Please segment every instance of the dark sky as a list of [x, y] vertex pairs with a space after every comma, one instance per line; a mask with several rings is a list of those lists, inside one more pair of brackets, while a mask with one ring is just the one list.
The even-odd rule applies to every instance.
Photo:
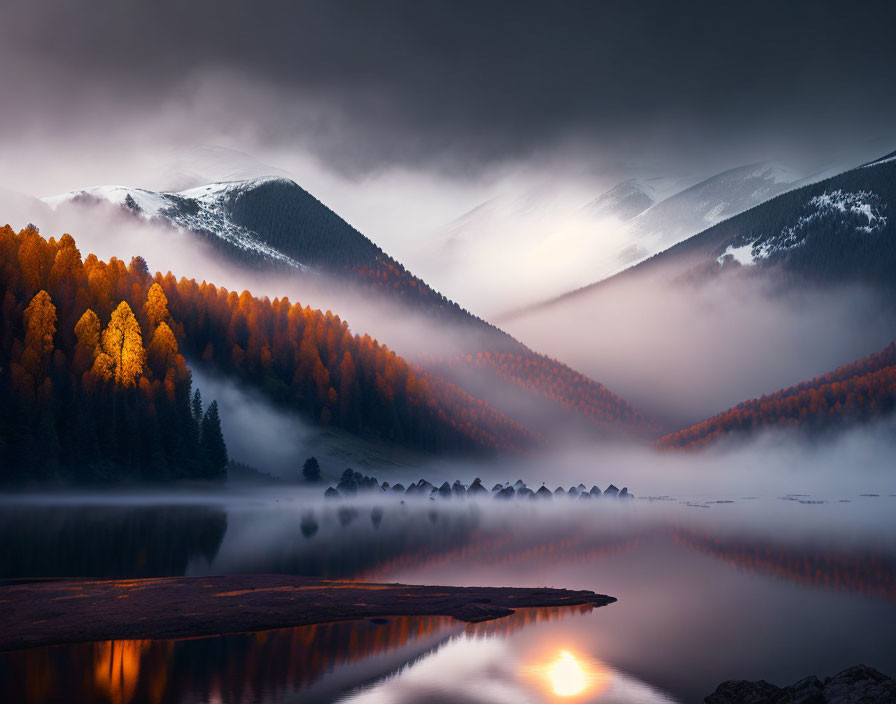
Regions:
[[[896, 122], [896, 2], [847, 2], [489, 2], [318, 2], [122, 0], [6, 0], [0, 13], [1, 141], [16, 140], [24, 134], [97, 137], [123, 123], [135, 130], [166, 117], [166, 131], [201, 139], [203, 130], [248, 132], [259, 144], [307, 149], [336, 171], [366, 173], [398, 165], [459, 175], [475, 173], [492, 165], [556, 154], [605, 159], [702, 158], [722, 150], [766, 157], [777, 149], [805, 154], [891, 129]], [[185, 106], [181, 118], [171, 106]]]

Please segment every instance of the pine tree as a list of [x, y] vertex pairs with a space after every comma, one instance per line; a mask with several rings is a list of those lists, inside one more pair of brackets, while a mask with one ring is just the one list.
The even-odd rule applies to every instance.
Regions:
[[208, 478], [223, 477], [228, 463], [228, 456], [226, 446], [221, 428], [217, 402], [212, 401], [202, 420], [201, 431], [201, 444], [203, 463], [205, 467], [204, 476]]
[[320, 465], [315, 456], [310, 457], [303, 463], [302, 474], [305, 480], [311, 482], [315, 482], [320, 480]]

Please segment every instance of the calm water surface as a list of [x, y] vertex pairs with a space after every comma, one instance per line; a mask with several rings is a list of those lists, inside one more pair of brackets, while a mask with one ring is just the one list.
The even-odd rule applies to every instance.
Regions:
[[119, 641], [35, 649], [0, 655], [0, 700], [14, 702], [457, 702], [582, 702], [623, 703], [698, 702], [726, 678], [766, 679], [783, 684], [812, 673], [826, 676], [859, 662], [896, 674], [896, 496], [717, 497], [640, 499], [624, 504], [563, 499], [544, 504], [455, 501], [437, 504], [423, 501], [326, 504], [308, 494], [282, 489], [198, 496], [83, 497], [79, 500], [10, 498], [0, 502], [0, 577], [119, 577], [275, 572], [391, 582], [587, 588], [617, 596], [618, 603], [599, 609], [531, 609], [492, 623], [469, 626], [447, 618], [391, 618], [178, 641]]

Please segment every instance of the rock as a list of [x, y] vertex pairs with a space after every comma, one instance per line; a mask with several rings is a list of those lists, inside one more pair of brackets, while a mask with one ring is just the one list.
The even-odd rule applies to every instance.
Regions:
[[381, 487], [380, 487], [382, 491], [387, 491], [390, 489], [390, 485], [388, 482], [384, 481], [381, 485]]
[[841, 672], [831, 678], [826, 678], [824, 682], [824, 693], [828, 704], [876, 704], [880, 702], [896, 702], [896, 681], [872, 668], [862, 665], [858, 665]]
[[508, 486], [503, 488], [494, 495], [494, 498], [497, 499], [505, 500], [514, 498], [516, 492], [514, 491], [513, 487]]
[[442, 498], [450, 498], [452, 492], [451, 487], [446, 480], [438, 489], [438, 495]]
[[337, 499], [341, 498], [341, 494], [337, 489], [333, 487], [329, 487], [324, 493], [324, 499]]
[[550, 490], [548, 490], [545, 486], [541, 486], [535, 493], [535, 498], [540, 499], [551, 499], [553, 496]]
[[604, 492], [605, 497], [606, 496], [614, 497], [618, 496], [619, 489], [612, 484], [607, 487], [607, 488]]
[[867, 666], [857, 665], [822, 681], [813, 675], [787, 687], [778, 687], [765, 681], [750, 682], [741, 680], [723, 682], [714, 693], [704, 699], [705, 704], [882, 704], [896, 702], [896, 681]]
[[815, 676], [810, 676], [783, 690], [789, 698], [785, 701], [791, 701], [795, 704], [826, 704], [827, 700], [823, 691], [824, 684]]
[[495, 484], [492, 489], [491, 491], [493, 494], [498, 492], [502, 490], [504, 488], [503, 485], [499, 484]]
[[590, 494], [591, 495], [593, 499], [594, 498], [600, 497], [602, 493], [600, 489], [595, 485], [591, 487]]
[[707, 704], [785, 704], [780, 697], [783, 690], [763, 680], [753, 682], [742, 680], [732, 680], [723, 683], [710, 695], [703, 700]]

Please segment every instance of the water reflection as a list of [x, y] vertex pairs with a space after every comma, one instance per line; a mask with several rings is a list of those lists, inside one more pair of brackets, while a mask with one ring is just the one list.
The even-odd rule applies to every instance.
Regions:
[[443, 646], [384, 680], [340, 700], [341, 704], [439, 704], [448, 702], [466, 704], [560, 704], [564, 703], [637, 704], [674, 704], [675, 700], [659, 690], [597, 659], [562, 649], [553, 653], [550, 661], [531, 662], [532, 652], [539, 646], [514, 644], [497, 637], [476, 638], [466, 634], [453, 638]]
[[192, 562], [199, 560], [208, 565], [215, 559], [227, 529], [227, 514], [223, 509], [209, 506], [34, 506], [20, 507], [0, 505], [0, 538], [4, 547], [0, 552], [0, 578], [76, 577], [117, 578], [183, 576]]
[[[510, 618], [467, 627], [457, 623], [397, 619], [192, 641], [149, 641], [49, 649], [0, 657], [0, 701], [74, 702], [239, 701], [333, 701], [350, 693], [353, 701], [501, 701], [592, 701], [623, 702], [699, 701], [724, 679], [741, 678], [794, 682], [810, 673], [833, 673], [861, 661], [884, 672], [896, 672], [896, 499], [806, 505], [772, 498], [713, 505], [699, 511], [675, 502], [631, 502], [626, 508], [603, 504], [588, 508], [555, 500], [550, 506], [385, 501], [334, 506], [313, 497], [284, 494], [190, 506], [0, 506], [0, 577], [95, 575], [123, 577], [251, 572], [277, 572], [370, 581], [490, 586], [556, 586], [603, 591], [621, 599], [608, 608], [569, 610], [562, 622], [553, 610], [522, 611]], [[586, 687], [562, 698], [548, 672], [574, 672], [563, 650], [583, 669]], [[485, 687], [494, 674], [488, 697], [468, 693], [467, 680]], [[590, 678], [608, 673], [600, 687]]]
[[382, 677], [406, 662], [424, 657], [453, 635], [463, 632], [471, 640], [502, 640], [528, 626], [547, 623], [590, 612], [590, 607], [523, 609], [500, 621], [465, 626], [451, 617], [398, 617], [346, 622], [199, 639], [171, 640], [123, 640], [39, 648], [0, 654], [0, 701], [48, 704], [52, 702], [130, 704], [207, 701], [230, 702], [282, 702], [300, 692], [302, 701], [332, 701], [338, 694]]

